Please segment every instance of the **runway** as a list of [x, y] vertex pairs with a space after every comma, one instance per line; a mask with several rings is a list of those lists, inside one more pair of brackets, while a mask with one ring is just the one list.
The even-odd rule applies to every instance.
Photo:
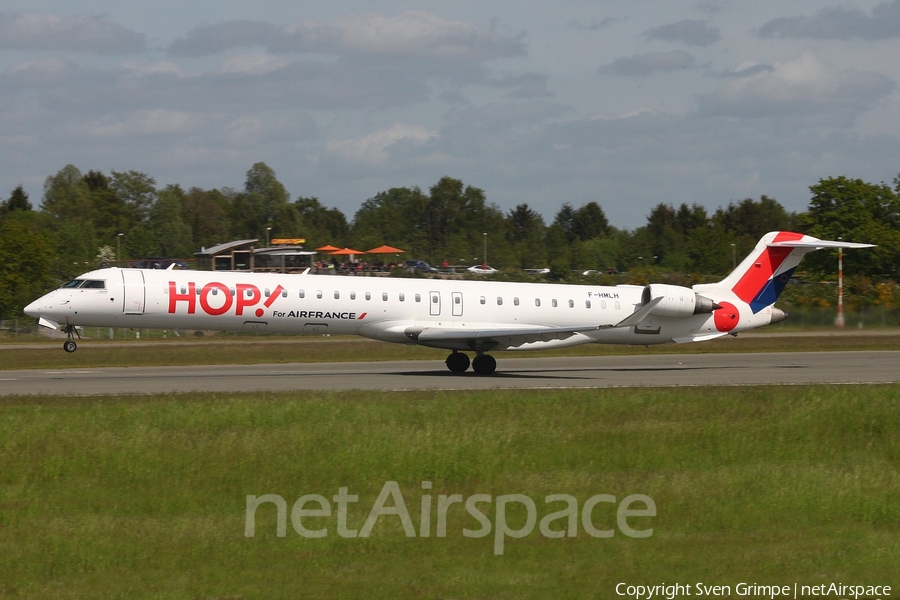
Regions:
[[863, 351], [859, 352], [821, 352], [581, 357], [525, 358], [508, 354], [497, 354], [498, 371], [490, 376], [479, 376], [470, 371], [460, 375], [449, 372], [442, 361], [371, 362], [116, 368], [0, 371], [0, 396], [21, 395], [111, 395], [180, 392], [233, 392], [311, 390], [452, 390], [550, 388], [586, 388], [833, 383], [840, 384], [900, 382], [900, 351]]

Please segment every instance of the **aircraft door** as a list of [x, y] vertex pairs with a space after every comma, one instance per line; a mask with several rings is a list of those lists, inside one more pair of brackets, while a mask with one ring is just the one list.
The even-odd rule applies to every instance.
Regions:
[[441, 301], [440, 292], [436, 291], [431, 291], [429, 294], [429, 300], [430, 316], [440, 316], [441, 312]]
[[463, 314], [463, 300], [461, 292], [452, 292], [452, 315], [455, 317], [461, 317]]
[[145, 301], [145, 288], [143, 272], [139, 270], [127, 269], [121, 271], [123, 279], [123, 314], [130, 315], [140, 315], [144, 313]]

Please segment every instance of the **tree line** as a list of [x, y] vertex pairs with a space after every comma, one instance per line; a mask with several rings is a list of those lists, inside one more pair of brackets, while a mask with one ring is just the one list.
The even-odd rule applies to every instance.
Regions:
[[[878, 249], [844, 254], [846, 271], [879, 282], [897, 279], [900, 274], [900, 176], [890, 186], [840, 176], [823, 179], [810, 187], [811, 198], [806, 212], [790, 213], [775, 199], [767, 196], [731, 202], [710, 214], [704, 206], [660, 202], [649, 212], [645, 224], [630, 231], [611, 226], [600, 203], [591, 200], [578, 208], [563, 202], [550, 223], [525, 203], [504, 212], [488, 200], [483, 190], [445, 176], [426, 191], [416, 187], [391, 188], [366, 199], [350, 220], [338, 209], [324, 206], [317, 197], [291, 197], [270, 166], [257, 162], [247, 172], [243, 189], [185, 189], [176, 183], [159, 188], [151, 176], [137, 171], [83, 172], [70, 164], [46, 179], [39, 208], [35, 208], [20, 185], [0, 205], [0, 317], [19, 315], [22, 307], [48, 289], [100, 264], [149, 257], [189, 258], [201, 248], [236, 239], [302, 237], [309, 248], [329, 244], [367, 249], [386, 243], [407, 250], [407, 256], [438, 264], [468, 265], [481, 263], [486, 249], [488, 264], [501, 269], [550, 268], [553, 278], [565, 279], [574, 271], [621, 272], [647, 270], [715, 279], [727, 273], [767, 231], [793, 230], [824, 238], [877, 243]], [[807, 257], [802, 266], [813, 277], [834, 277], [834, 253], [820, 252]]]

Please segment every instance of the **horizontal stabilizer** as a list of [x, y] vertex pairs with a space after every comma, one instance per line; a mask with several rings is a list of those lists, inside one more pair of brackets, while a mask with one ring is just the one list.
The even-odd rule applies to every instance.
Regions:
[[858, 243], [839, 241], [828, 241], [812, 238], [806, 237], [807, 241], [800, 240], [792, 241], [777, 241], [768, 243], [767, 247], [814, 248], [812, 249], [833, 248], [843, 248], [854, 249], [875, 247], [875, 244]]
[[635, 326], [639, 325], [664, 298], [660, 296], [649, 302], [631, 315], [615, 325], [606, 326], [602, 326], [602, 328], [619, 328]]

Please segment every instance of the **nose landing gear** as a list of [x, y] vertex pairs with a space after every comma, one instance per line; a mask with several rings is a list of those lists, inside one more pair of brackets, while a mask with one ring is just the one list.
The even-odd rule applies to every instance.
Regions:
[[[483, 375], [488, 375], [493, 373], [496, 369], [496, 361], [492, 356], [482, 353], [478, 353], [476, 357], [471, 361], [471, 365], [476, 374]], [[466, 354], [454, 351], [447, 357], [445, 363], [449, 370], [455, 373], [463, 373], [470, 367], [470, 359]]]
[[77, 349], [77, 345], [74, 339], [77, 336], [80, 341], [81, 338], [75, 326], [70, 324], [68, 324], [61, 329], [67, 334], [67, 341], [63, 345], [63, 349], [68, 353], [74, 353]]

